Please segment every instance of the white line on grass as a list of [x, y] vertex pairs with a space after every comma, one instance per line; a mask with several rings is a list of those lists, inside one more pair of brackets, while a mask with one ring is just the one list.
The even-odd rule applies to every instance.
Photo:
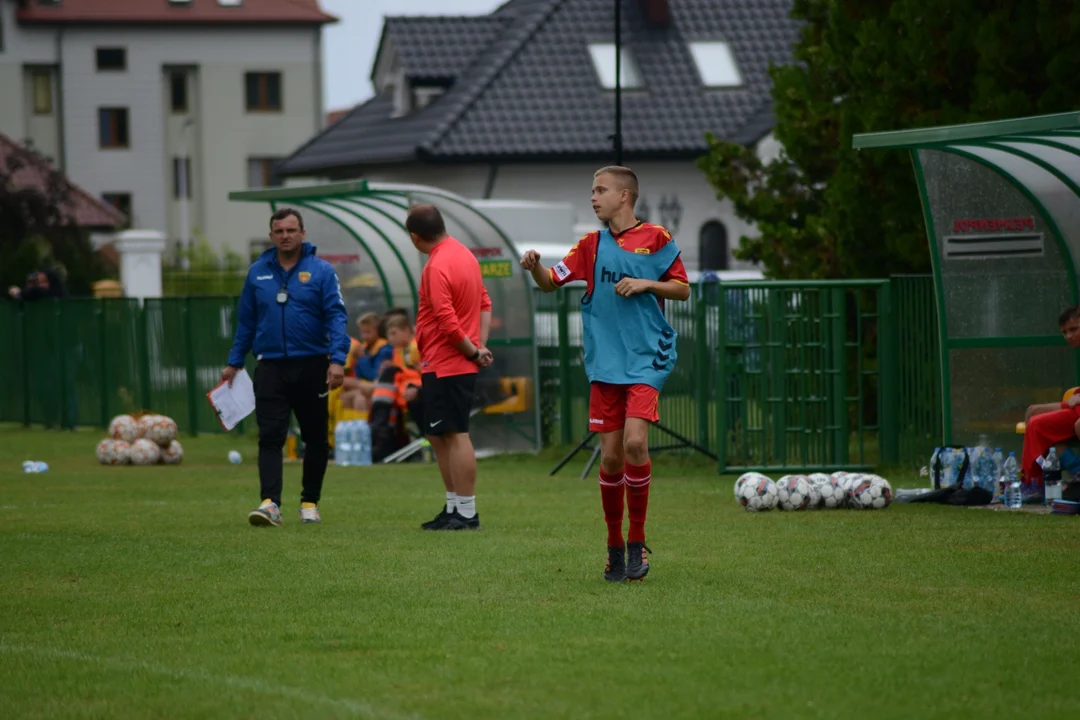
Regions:
[[217, 683], [232, 687], [291, 698], [310, 704], [317, 703], [346, 709], [357, 715], [384, 720], [422, 720], [418, 715], [402, 715], [376, 707], [368, 703], [345, 698], [336, 698], [299, 688], [271, 683], [262, 679], [241, 677], [211, 673], [203, 671], [172, 668], [132, 659], [96, 656], [79, 652], [47, 647], [32, 647], [12, 645], [0, 640], [0, 654], [28, 655], [72, 661], [129, 671], [138, 670], [175, 679]]

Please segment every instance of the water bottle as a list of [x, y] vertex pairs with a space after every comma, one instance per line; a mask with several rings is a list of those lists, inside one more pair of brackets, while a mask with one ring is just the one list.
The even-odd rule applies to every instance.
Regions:
[[991, 481], [987, 489], [995, 496], [998, 492], [998, 480], [1002, 474], [1004, 459], [1001, 448], [995, 448], [992, 458], [992, 468]]
[[936, 466], [941, 453], [941, 448], [935, 447], [934, 451], [930, 460], [929, 474], [930, 476], [930, 485], [931, 489], [936, 489], [934, 485], [935, 479], [934, 475]]
[[361, 452], [360, 444], [361, 436], [360, 438], [359, 421], [349, 421], [348, 436], [348, 442], [351, 449], [349, 459], [350, 465], [354, 466], [358, 465]]
[[1004, 503], [1008, 509], [1019, 509], [1022, 504], [1022, 490], [1018, 463], [1014, 452], [1010, 452], [1008, 458], [1004, 461], [1001, 477], [1000, 490]]
[[347, 466], [351, 465], [352, 446], [349, 437], [349, 427], [352, 422], [338, 422], [335, 428], [335, 463], [340, 466]]
[[49, 468], [45, 462], [39, 461], [24, 461], [23, 465], [22, 465], [24, 473], [33, 474], [37, 474], [47, 472]]
[[366, 420], [359, 420], [357, 423], [358, 432], [357, 453], [357, 459], [356, 464], [362, 466], [368, 466], [372, 465], [372, 438], [370, 426]]
[[963, 458], [961, 453], [962, 451], [951, 448], [942, 448], [942, 478], [941, 487], [944, 488], [950, 487], [956, 483], [959, 471]]
[[1060, 460], [1057, 455], [1055, 447], [1051, 447], [1045, 459], [1043, 467], [1044, 496], [1046, 505], [1051, 505], [1053, 501], [1062, 498], [1062, 474], [1060, 464]]

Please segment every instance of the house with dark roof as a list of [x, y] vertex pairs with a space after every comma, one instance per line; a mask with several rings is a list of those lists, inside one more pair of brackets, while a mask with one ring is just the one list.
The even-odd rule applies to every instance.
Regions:
[[[614, 161], [612, 136], [615, 128], [615, 59], [613, 3], [594, 0], [509, 0], [489, 15], [476, 17], [387, 17], [371, 74], [375, 95], [306, 143], [276, 168], [285, 177], [411, 182], [438, 186], [471, 198], [512, 199], [572, 202], [579, 231], [596, 227], [589, 195], [594, 169]], [[706, 152], [706, 132], [774, 154], [769, 66], [789, 61], [799, 25], [790, 16], [792, 0], [622, 0], [621, 94], [623, 162], [637, 171], [642, 184], [638, 216], [673, 230], [690, 269], [725, 269], [732, 265], [729, 240], [751, 230], [735, 216], [730, 202], [720, 202], [693, 161]]]
[[265, 242], [263, 209], [229, 203], [228, 192], [244, 187], [262, 187], [274, 183], [273, 163], [323, 128], [321, 39], [323, 26], [336, 20], [312, 0], [0, 0], [0, 86], [6, 90], [0, 109], [0, 131], [19, 142], [28, 141], [82, 188], [128, 215], [133, 226], [165, 232], [172, 241], [204, 236], [214, 245], [247, 254], [254, 240], [259, 248]]
[[0, 174], [13, 190], [33, 190], [47, 196], [52, 183], [59, 181], [66, 185], [65, 201], [59, 209], [78, 227], [91, 231], [111, 231], [119, 229], [127, 223], [127, 217], [110, 204], [94, 196], [65, 177], [56, 176], [57, 169], [43, 156], [32, 148], [23, 146], [6, 136], [0, 133]]

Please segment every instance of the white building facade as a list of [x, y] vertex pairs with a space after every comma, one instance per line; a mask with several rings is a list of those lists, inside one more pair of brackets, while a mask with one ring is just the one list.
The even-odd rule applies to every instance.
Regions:
[[228, 191], [271, 185], [271, 166], [323, 127], [321, 43], [322, 25], [333, 20], [319, 11], [315, 0], [298, 1], [306, 16], [288, 19], [266, 13], [262, 3], [239, 4], [220, 0], [202, 0], [199, 5], [173, 0], [145, 0], [145, 14], [123, 19], [97, 14], [110, 0], [19, 5], [11, 0], [0, 0], [0, 87], [16, 89], [0, 105], [0, 131], [18, 141], [31, 143], [81, 186], [128, 214], [131, 226], [162, 231], [174, 242], [181, 240], [185, 226], [196, 242], [203, 237], [220, 251], [228, 249], [245, 257], [266, 238], [264, 209], [230, 204]]

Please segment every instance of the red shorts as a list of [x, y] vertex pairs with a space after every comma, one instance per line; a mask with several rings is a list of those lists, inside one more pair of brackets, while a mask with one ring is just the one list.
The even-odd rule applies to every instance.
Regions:
[[592, 382], [590, 391], [589, 430], [596, 432], [611, 432], [623, 429], [626, 418], [638, 418], [653, 422], [658, 422], [659, 390], [644, 384], [620, 385], [598, 382]]

